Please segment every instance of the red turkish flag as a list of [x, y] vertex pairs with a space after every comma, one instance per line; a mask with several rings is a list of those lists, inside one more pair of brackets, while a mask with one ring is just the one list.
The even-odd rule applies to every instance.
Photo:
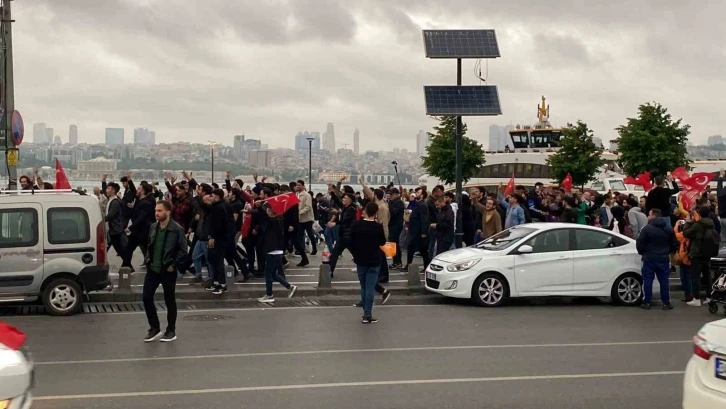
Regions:
[[288, 210], [299, 203], [299, 198], [293, 193], [291, 192], [275, 196], [265, 200], [269, 205], [271, 209], [276, 213], [274, 214], [281, 216]]
[[63, 168], [57, 158], [56, 160], [56, 180], [55, 189], [71, 189], [71, 186], [66, 176]]
[[572, 191], [573, 184], [572, 177], [570, 173], [568, 173], [561, 183], [561, 187], [562, 187], [568, 192]]
[[715, 176], [715, 173], [705, 172], [700, 172], [698, 173], [694, 173], [689, 179], [681, 181], [685, 186], [692, 189], [696, 189], [703, 192]]
[[689, 211], [696, 208], [694, 207], [701, 196], [702, 192], [695, 189], [687, 189], [682, 191], [680, 195], [681, 202], [684, 210]]
[[689, 174], [685, 168], [686, 167], [680, 167], [670, 172], [672, 177], [674, 177], [674, 178], [682, 181], [686, 180], [690, 178]]
[[26, 340], [26, 335], [18, 329], [8, 324], [0, 322], [0, 344], [4, 345], [4, 346], [13, 350], [19, 350], [24, 344]]
[[637, 178], [628, 177], [623, 180], [624, 183], [633, 185], [642, 186], [645, 192], [649, 192], [652, 188], [651, 179], [651, 172], [645, 172], [635, 177]]
[[243, 238], [244, 238], [248, 237], [251, 225], [251, 215], [247, 213], [242, 214], [243, 220], [241, 228], [241, 233]]
[[515, 186], [515, 180], [514, 173], [513, 173], [510, 180], [509, 181], [506, 186], [504, 191], [504, 195], [506, 196], [514, 192]]

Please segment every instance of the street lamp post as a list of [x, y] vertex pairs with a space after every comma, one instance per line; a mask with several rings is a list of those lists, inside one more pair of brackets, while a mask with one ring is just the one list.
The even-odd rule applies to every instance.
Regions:
[[315, 139], [313, 137], [310, 137], [306, 138], [309, 143], [309, 172], [308, 189], [312, 191], [312, 143]]
[[214, 148], [216, 144], [217, 146], [217, 142], [213, 141], [209, 141], [211, 157], [211, 183], [214, 183]]

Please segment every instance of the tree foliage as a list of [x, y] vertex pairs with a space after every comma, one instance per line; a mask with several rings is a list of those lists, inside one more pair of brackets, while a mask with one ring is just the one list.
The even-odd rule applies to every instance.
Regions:
[[[439, 125], [433, 128], [434, 133], [427, 133], [432, 142], [426, 149], [427, 155], [422, 157], [422, 167], [427, 170], [428, 174], [438, 178], [447, 184], [455, 183], [456, 155], [455, 156], [456, 117], [448, 116], [442, 118]], [[484, 149], [478, 142], [465, 136], [467, 128], [466, 124], [462, 125], [462, 174], [464, 182], [468, 181], [481, 169], [485, 161]]]
[[546, 160], [551, 167], [551, 175], [557, 182], [561, 182], [565, 178], [568, 173], [572, 176], [573, 185], [577, 186], [581, 186], [592, 180], [604, 163], [599, 148], [593, 141], [593, 133], [586, 124], [579, 120], [576, 125], [563, 129], [560, 141], [560, 149]]
[[652, 176], [665, 175], [670, 171], [681, 166], [687, 166], [690, 162], [687, 156], [687, 138], [690, 133], [690, 125], [681, 125], [682, 118], [674, 122], [665, 107], [658, 103], [648, 103], [639, 106], [637, 118], [628, 118], [627, 123], [615, 129], [620, 134], [617, 140], [621, 163], [626, 175], [635, 176], [646, 171], [651, 172]]

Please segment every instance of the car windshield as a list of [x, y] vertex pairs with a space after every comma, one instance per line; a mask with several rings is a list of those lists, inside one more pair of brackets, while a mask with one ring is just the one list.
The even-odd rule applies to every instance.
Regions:
[[535, 229], [517, 226], [501, 232], [486, 239], [475, 246], [475, 247], [480, 249], [497, 251], [505, 249], [518, 242], [525, 237], [537, 230]]

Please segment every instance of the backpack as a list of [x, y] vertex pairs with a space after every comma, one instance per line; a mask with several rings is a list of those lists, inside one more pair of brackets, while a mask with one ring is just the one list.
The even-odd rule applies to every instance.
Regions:
[[715, 229], [711, 229], [706, 232], [704, 237], [701, 243], [701, 254], [705, 257], [714, 257], [718, 256], [721, 240], [720, 234], [715, 231]]

